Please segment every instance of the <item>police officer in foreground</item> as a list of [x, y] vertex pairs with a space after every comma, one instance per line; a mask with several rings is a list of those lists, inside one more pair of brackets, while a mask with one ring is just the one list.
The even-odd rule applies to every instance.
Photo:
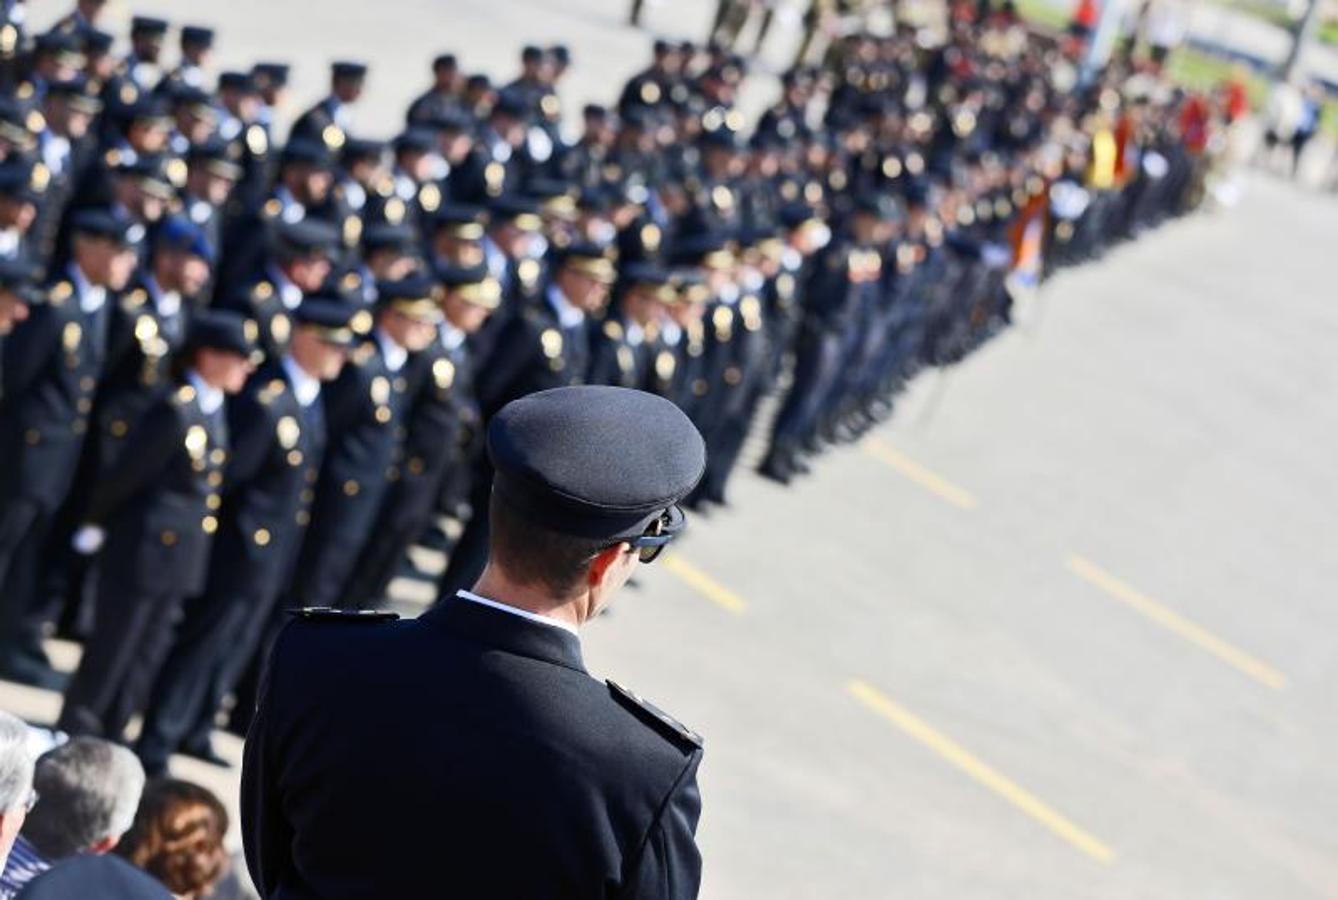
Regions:
[[[306, 610], [284, 630], [275, 647], [245, 751], [242, 792], [245, 851], [253, 879], [264, 897], [363, 895], [407, 898], [435, 889], [466, 897], [564, 897], [691, 898], [697, 895], [701, 864], [694, 836], [701, 805], [696, 776], [703, 748], [700, 737], [621, 686], [596, 680], [584, 668], [577, 628], [597, 615], [643, 562], [652, 560], [685, 524], [678, 503], [696, 484], [705, 466], [704, 444], [689, 419], [666, 399], [621, 387], [579, 386], [542, 391], [511, 403], [494, 417], [487, 437], [495, 472], [489, 566], [471, 591], [460, 591], [416, 620], [399, 622], [393, 614]], [[413, 685], [412, 698], [387, 686]]]

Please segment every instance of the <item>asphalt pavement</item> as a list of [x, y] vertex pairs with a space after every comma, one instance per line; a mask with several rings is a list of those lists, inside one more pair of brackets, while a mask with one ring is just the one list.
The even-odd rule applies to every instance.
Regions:
[[[1338, 203], [1256, 177], [1237, 208], [1178, 221], [1081, 269], [1060, 274], [1020, 306], [1017, 326], [954, 369], [921, 375], [888, 424], [858, 446], [834, 450], [810, 477], [785, 490], [742, 470], [731, 486], [731, 507], [692, 521], [688, 538], [585, 632], [589, 668], [627, 684], [704, 735], [703, 898], [1338, 898], [1338, 705], [1334, 705], [1338, 479], [1332, 451], [1338, 432], [1338, 318], [1334, 282]], [[371, 134], [390, 132], [436, 50], [456, 49], [466, 63], [505, 77], [520, 43], [567, 41], [577, 59], [566, 101], [609, 100], [643, 59], [650, 37], [623, 27], [621, 3], [510, 0], [304, 4], [239, 0], [199, 18], [220, 25], [220, 66], [271, 56], [299, 61], [295, 107], [317, 98], [323, 61], [345, 55], [372, 61], [371, 93], [359, 116]], [[653, 6], [649, 24], [698, 37], [705, 27], [706, 2]], [[54, 718], [56, 697], [0, 684], [0, 708]], [[179, 773], [205, 781], [236, 803], [236, 774], [182, 762]], [[134, 6], [182, 19], [180, 4], [157, 0]]]

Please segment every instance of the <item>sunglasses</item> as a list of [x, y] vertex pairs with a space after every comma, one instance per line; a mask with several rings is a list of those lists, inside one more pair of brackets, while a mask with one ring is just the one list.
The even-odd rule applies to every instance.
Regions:
[[668, 544], [678, 537], [684, 529], [686, 521], [682, 510], [676, 506], [668, 509], [653, 522], [641, 536], [624, 541], [638, 554], [639, 561], [644, 564], [649, 564], [657, 558]]

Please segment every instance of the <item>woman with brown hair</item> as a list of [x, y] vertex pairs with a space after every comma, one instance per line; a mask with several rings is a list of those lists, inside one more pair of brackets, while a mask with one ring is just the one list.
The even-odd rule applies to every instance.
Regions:
[[230, 860], [223, 843], [228, 827], [228, 815], [222, 803], [206, 788], [173, 778], [151, 781], [145, 790], [133, 824], [117, 846], [116, 852], [163, 883], [177, 897], [189, 900], [206, 895], [219, 881], [227, 871]]

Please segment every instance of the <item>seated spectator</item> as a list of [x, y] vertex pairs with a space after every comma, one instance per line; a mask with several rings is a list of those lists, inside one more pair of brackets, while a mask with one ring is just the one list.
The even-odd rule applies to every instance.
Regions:
[[116, 853], [155, 877], [176, 897], [189, 900], [207, 895], [226, 873], [230, 860], [223, 843], [228, 827], [228, 814], [219, 799], [202, 786], [174, 779], [151, 781], [145, 790], [133, 824], [116, 849]]
[[32, 880], [18, 895], [18, 900], [150, 900], [174, 900], [173, 896], [157, 880], [112, 854], [96, 855], [79, 854], [57, 863], [50, 869]]
[[27, 818], [0, 878], [0, 900], [8, 900], [28, 882], [60, 860], [78, 854], [104, 854], [112, 849], [132, 823], [145, 782], [144, 770], [135, 755], [128, 749], [105, 740], [80, 737], [50, 750], [37, 759], [33, 780], [35, 792], [44, 800]]
[[0, 711], [0, 863], [5, 862], [25, 820], [36, 799], [33, 789], [33, 761], [28, 748], [28, 728], [22, 721], [11, 714]]

